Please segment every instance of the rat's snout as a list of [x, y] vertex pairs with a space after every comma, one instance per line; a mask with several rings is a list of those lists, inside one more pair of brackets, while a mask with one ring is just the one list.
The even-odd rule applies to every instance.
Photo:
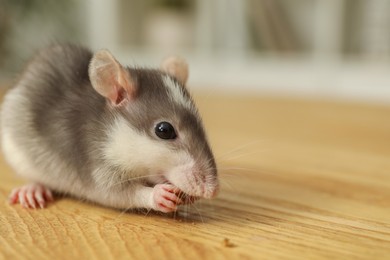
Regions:
[[218, 194], [219, 188], [219, 182], [217, 177], [217, 173], [215, 165], [206, 167], [202, 164], [197, 163], [193, 160], [192, 160], [184, 164], [177, 166], [166, 174], [166, 178], [174, 185], [181, 189], [185, 193], [192, 196], [200, 197], [208, 199], [214, 198]]
[[195, 178], [203, 179], [200, 181], [200, 185], [202, 188], [202, 197], [205, 198], [210, 199], [216, 197], [219, 191], [219, 182], [218, 180], [216, 166], [214, 165], [210, 168], [208, 167], [205, 169], [197, 171], [194, 171]]
[[209, 199], [216, 197], [219, 191], [219, 182], [217, 176], [217, 169], [214, 160], [203, 160], [205, 161], [195, 162], [194, 163], [187, 174], [187, 178], [189, 181], [189, 183], [193, 183], [194, 190], [200, 191], [198, 196]]

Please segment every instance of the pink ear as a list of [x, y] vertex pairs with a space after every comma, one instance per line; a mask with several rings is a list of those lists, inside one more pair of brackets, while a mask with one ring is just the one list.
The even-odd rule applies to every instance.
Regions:
[[172, 56], [167, 58], [162, 62], [161, 66], [161, 70], [176, 78], [182, 85], [185, 85], [187, 81], [189, 72], [188, 71], [188, 66], [185, 60], [179, 57]]
[[94, 54], [89, 66], [89, 75], [92, 85], [97, 92], [111, 101], [112, 104], [117, 105], [121, 104], [124, 100], [129, 100], [135, 97], [136, 93], [136, 87], [131, 77], [129, 72], [117, 61], [108, 50], [100, 50]]

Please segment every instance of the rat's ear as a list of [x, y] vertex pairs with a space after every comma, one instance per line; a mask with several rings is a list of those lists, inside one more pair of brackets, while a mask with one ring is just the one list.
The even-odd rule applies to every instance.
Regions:
[[189, 72], [188, 71], [188, 66], [185, 60], [179, 57], [168, 57], [162, 62], [161, 66], [161, 70], [167, 73], [175, 78], [183, 85], [185, 85], [187, 81]]
[[89, 65], [89, 75], [92, 85], [97, 92], [111, 101], [115, 105], [119, 105], [122, 101], [131, 99], [135, 97], [136, 93], [136, 86], [130, 74], [112, 55], [108, 50], [100, 50], [95, 53]]

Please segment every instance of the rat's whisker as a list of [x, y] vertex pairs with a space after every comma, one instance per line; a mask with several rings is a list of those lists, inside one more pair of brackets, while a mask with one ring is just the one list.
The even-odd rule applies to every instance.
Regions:
[[152, 210], [152, 208], [149, 208], [146, 213], [145, 216], [146, 218]]
[[221, 167], [220, 169], [220, 173], [226, 175], [230, 175], [225, 172], [228, 172], [237, 171], [254, 172], [260, 172], [260, 170], [259, 169], [244, 167]]
[[221, 186], [227, 186], [228, 189], [233, 190], [234, 185], [231, 185], [230, 182], [229, 184], [227, 180], [220, 180], [221, 182]]
[[259, 155], [260, 153], [264, 153], [265, 150], [260, 150], [262, 151], [257, 150], [259, 151], [255, 151], [243, 153], [235, 155], [232, 155], [231, 157], [219, 159], [218, 161], [219, 163], [224, 162], [232, 161], [240, 158], [248, 158], [250, 156], [255, 155]]
[[198, 208], [193, 204], [192, 205], [193, 207], [197, 212], [200, 218], [202, 223], [204, 224], [205, 223], [203, 219], [202, 215]]
[[116, 220], [125, 214], [131, 207], [127, 207], [127, 208], [121, 210], [120, 214], [118, 214], [114, 220]]
[[232, 149], [232, 150], [226, 152], [226, 153], [216, 156], [216, 159], [219, 160], [224, 159], [224, 157], [228, 156], [237, 152], [239, 152], [245, 149], [260, 143], [260, 142], [264, 142], [267, 140], [255, 140], [255, 141], [247, 143]]

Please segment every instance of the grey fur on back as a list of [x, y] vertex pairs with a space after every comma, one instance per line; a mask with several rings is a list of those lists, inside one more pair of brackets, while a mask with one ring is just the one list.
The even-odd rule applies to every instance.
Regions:
[[[34, 163], [47, 167], [48, 172], [41, 174], [56, 174], [56, 172], [51, 172], [47, 160], [48, 155], [57, 158], [65, 165], [69, 172], [64, 174], [80, 173], [80, 171], [89, 172], [92, 158], [89, 154], [93, 152], [95, 142], [99, 142], [98, 138], [104, 138], [104, 133], [98, 132], [97, 124], [101, 124], [101, 117], [105, 117], [104, 111], [105, 99], [95, 92], [90, 83], [88, 73], [88, 66], [93, 53], [88, 50], [75, 45], [69, 44], [65, 45], [54, 45], [39, 52], [28, 65], [12, 92], [14, 100], [5, 99], [2, 116], [2, 128], [9, 128], [15, 142], [24, 149]], [[86, 184], [89, 180], [88, 175], [82, 174], [81, 177], [85, 179]]]

